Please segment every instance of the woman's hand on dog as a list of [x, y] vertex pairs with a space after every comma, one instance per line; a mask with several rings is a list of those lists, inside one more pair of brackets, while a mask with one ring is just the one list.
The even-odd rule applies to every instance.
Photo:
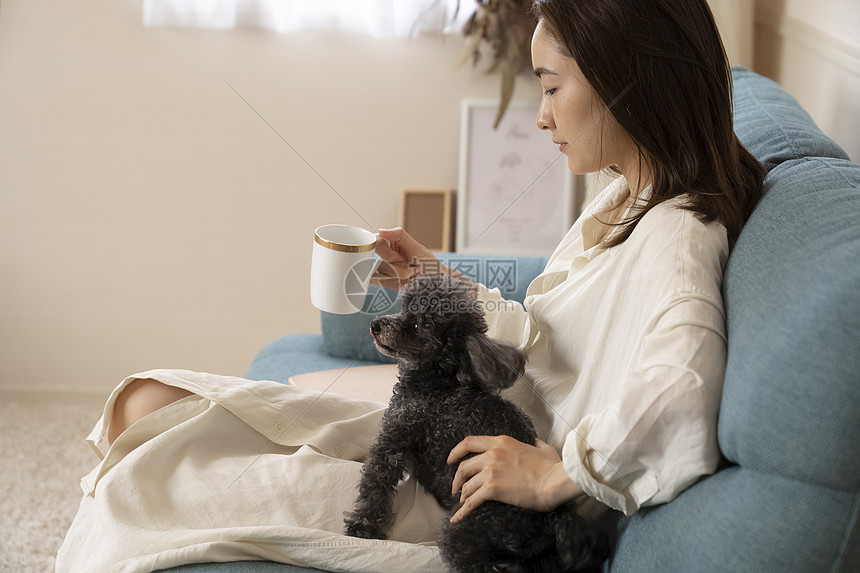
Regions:
[[398, 227], [393, 229], [379, 229], [375, 248], [376, 254], [384, 261], [370, 280], [371, 283], [395, 290], [399, 290], [409, 280], [421, 274], [453, 274], [464, 280], [463, 276], [442, 264], [432, 252], [416, 240], [403, 229]]
[[470, 436], [458, 444], [451, 452], [447, 460], [449, 464], [455, 463], [469, 453], [477, 454], [460, 463], [453, 481], [452, 493], [460, 492], [461, 507], [451, 518], [452, 523], [458, 521], [486, 501], [493, 500], [540, 511], [548, 511], [582, 494], [584, 490], [571, 480], [564, 470], [560, 456], [553, 447], [539, 440], [532, 446], [506, 436]]

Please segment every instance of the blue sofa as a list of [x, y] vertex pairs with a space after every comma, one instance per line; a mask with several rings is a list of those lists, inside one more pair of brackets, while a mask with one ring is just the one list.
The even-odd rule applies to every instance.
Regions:
[[[860, 170], [835, 143], [820, 132], [803, 109], [774, 82], [741, 68], [733, 69], [736, 131], [742, 141], [768, 169], [764, 196], [735, 245], [727, 266], [724, 283], [729, 338], [728, 361], [719, 421], [719, 443], [725, 459], [718, 473], [703, 479], [668, 504], [642, 510], [630, 518], [611, 567], [611, 573], [652, 572], [860, 572], [860, 254]], [[299, 334], [276, 340], [260, 352], [247, 373], [248, 378], [285, 381], [296, 373], [386, 362], [371, 346], [366, 327], [374, 314], [396, 311], [400, 303], [374, 288], [362, 313], [349, 316], [322, 315], [322, 335]], [[508, 259], [450, 255], [447, 261], [472, 278], [501, 288], [510, 299], [522, 300], [528, 282], [541, 271], [546, 260], [529, 258]], [[169, 569], [177, 573], [299, 573], [313, 570], [275, 563], [245, 562], [229, 564], [198, 564]], [[495, 272], [506, 265], [515, 273]]]

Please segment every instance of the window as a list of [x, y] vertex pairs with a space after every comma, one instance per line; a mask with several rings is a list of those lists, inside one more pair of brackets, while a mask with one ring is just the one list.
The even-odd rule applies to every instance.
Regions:
[[364, 33], [380, 38], [407, 37], [425, 31], [459, 33], [463, 24], [474, 11], [476, 0], [386, 0], [143, 0], [143, 22], [145, 26], [168, 26], [231, 29], [239, 27], [254, 27], [268, 29], [283, 33], [312, 29], [334, 29]]

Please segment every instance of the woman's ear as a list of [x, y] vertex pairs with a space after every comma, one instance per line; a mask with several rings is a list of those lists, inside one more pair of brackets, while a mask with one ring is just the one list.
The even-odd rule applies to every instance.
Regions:
[[468, 363], [461, 366], [461, 372], [457, 375], [461, 383], [467, 383], [471, 380], [489, 390], [500, 390], [512, 386], [519, 376], [523, 374], [526, 359], [524, 354], [512, 346], [495, 341], [483, 334], [468, 336], [466, 343], [468, 354]]

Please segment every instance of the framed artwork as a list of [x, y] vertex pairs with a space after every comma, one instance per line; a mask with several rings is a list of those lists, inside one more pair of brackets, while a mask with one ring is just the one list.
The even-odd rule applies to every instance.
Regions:
[[581, 203], [576, 195], [583, 187], [581, 179], [569, 171], [566, 157], [561, 154], [549, 135], [536, 127], [536, 105], [512, 101], [498, 129], [492, 129], [497, 103], [493, 100], [464, 100], [462, 104], [456, 246], [457, 252], [480, 254], [500, 254], [518, 256], [549, 256], [570, 228], [575, 217], [575, 206]]
[[432, 251], [450, 252], [454, 246], [454, 214], [455, 208], [452, 190], [404, 190], [402, 194], [400, 224], [412, 237]]

